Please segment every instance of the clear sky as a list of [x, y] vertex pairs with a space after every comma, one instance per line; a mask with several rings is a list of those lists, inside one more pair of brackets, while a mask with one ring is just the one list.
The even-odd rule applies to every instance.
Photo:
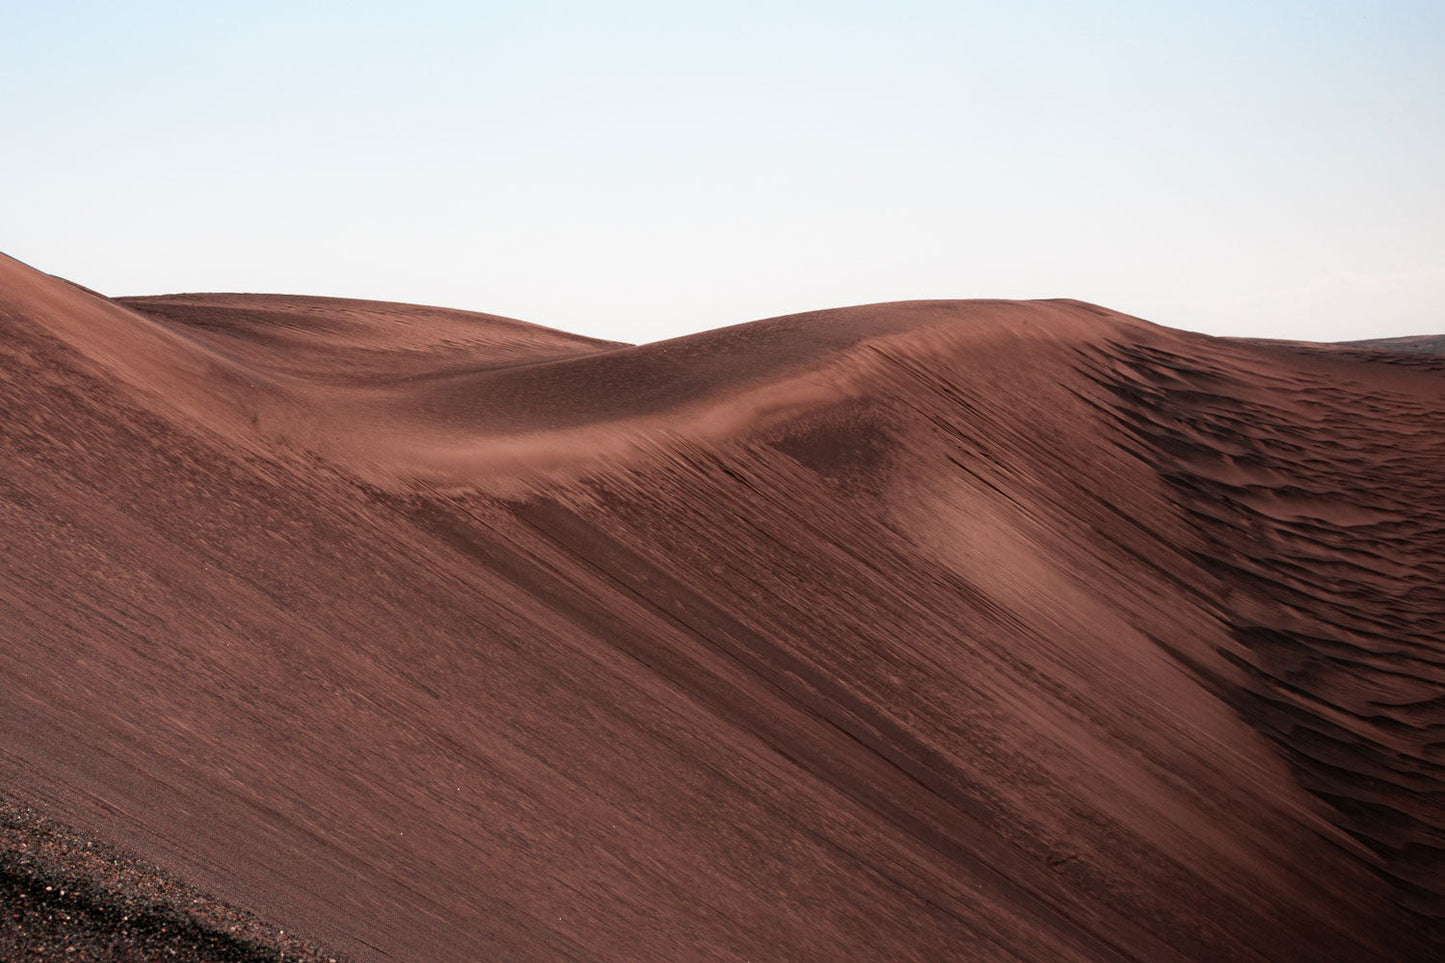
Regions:
[[330, 294], [468, 307], [618, 340], [644, 341], [782, 313], [865, 302], [932, 297], [1079, 297], [1166, 324], [1217, 333], [1325, 340], [1445, 331], [1445, 3], [1440, 0], [875, 2], [433, 2], [83, 2], [4, 3], [0, 32], [0, 250], [112, 295], [216, 290]]

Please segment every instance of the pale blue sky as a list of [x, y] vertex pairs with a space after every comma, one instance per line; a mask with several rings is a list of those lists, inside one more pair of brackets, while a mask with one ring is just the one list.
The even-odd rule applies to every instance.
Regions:
[[961, 2], [577, 3], [5, 3], [0, 43], [0, 250], [110, 294], [216, 290], [330, 294], [432, 303], [504, 314], [594, 335], [638, 342], [786, 312], [883, 300], [942, 297], [1077, 297], [1175, 326], [1221, 333], [1323, 340], [1445, 331], [1445, 2]]

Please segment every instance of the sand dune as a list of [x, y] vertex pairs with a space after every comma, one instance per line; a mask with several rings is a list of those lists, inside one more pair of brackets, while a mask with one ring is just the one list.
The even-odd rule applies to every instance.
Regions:
[[1426, 960], [1445, 945], [1445, 358], [1429, 350], [1233, 341], [1178, 332], [1080, 302], [905, 302], [771, 319], [645, 346], [611, 344], [489, 315], [394, 304], [259, 294], [110, 299], [0, 258], [0, 534], [0, 794], [140, 856], [206, 893], [359, 960]]

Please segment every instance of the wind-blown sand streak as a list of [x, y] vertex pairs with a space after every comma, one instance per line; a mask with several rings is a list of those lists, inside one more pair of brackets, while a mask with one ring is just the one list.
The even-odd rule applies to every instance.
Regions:
[[633, 348], [468, 312], [332, 299], [220, 294], [112, 300], [0, 259], [0, 533], [0, 791], [133, 851], [225, 900], [360, 959], [866, 960], [1426, 960], [1443, 945], [1445, 814], [1445, 362], [1428, 352], [1229, 341], [1174, 331], [1078, 302], [913, 302], [814, 312]]

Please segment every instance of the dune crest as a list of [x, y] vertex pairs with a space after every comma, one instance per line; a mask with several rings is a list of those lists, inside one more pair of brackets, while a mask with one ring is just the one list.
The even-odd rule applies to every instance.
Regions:
[[1445, 360], [1430, 351], [1245, 342], [1182, 333], [1079, 302], [911, 302], [815, 311], [642, 346], [615, 345], [494, 316], [406, 305], [266, 295], [182, 295], [112, 300], [1, 259], [0, 529], [11, 549], [0, 562], [0, 792], [125, 846], [224, 899], [361, 959], [1175, 960], [1424, 960], [1445, 944], [1445, 432]]

